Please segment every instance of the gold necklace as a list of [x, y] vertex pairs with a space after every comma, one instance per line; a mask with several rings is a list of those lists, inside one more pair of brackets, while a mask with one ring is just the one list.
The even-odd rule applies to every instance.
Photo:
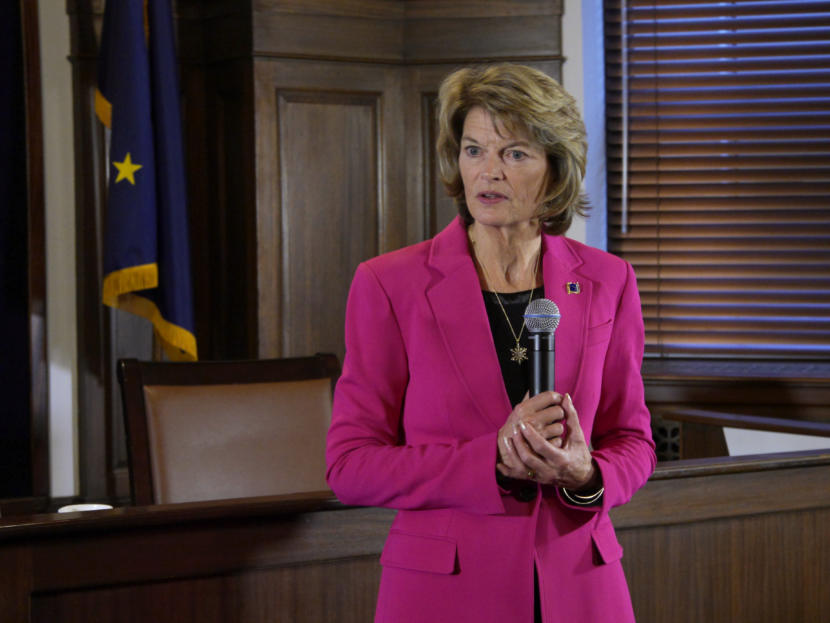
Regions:
[[[504, 308], [499, 295], [492, 287], [490, 283], [486, 268], [482, 262], [478, 261], [475, 251], [475, 242], [472, 237], [467, 235], [473, 247], [473, 254], [476, 261], [481, 268], [488, 288], [494, 295], [515, 341], [515, 346], [511, 350], [511, 361], [520, 364], [528, 359], [527, 354], [527, 348], [520, 345], [520, 339], [525, 327], [525, 321], [523, 320], [519, 333], [517, 335], [507, 314]], [[533, 285], [528, 300], [529, 305], [536, 287], [536, 279], [540, 256], [534, 264]]]

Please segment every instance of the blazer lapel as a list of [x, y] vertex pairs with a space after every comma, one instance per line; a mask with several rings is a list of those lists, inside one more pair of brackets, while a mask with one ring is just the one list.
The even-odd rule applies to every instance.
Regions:
[[442, 275], [426, 293], [427, 299], [459, 379], [482, 417], [491, 425], [499, 427], [503, 424], [511, 407], [503, 382], [480, 286], [474, 265], [468, 249], [466, 230], [462, 222], [458, 218], [434, 238], [429, 264]]
[[[481, 416], [492, 425], [500, 427], [511, 407], [505, 388], [476, 271], [469, 252], [465, 227], [459, 218], [434, 238], [429, 264], [441, 274], [425, 294], [458, 377]], [[565, 237], [544, 235], [543, 240], [543, 273], [545, 296], [556, 303], [562, 317], [555, 333], [555, 391], [574, 393], [580, 374], [588, 326], [588, 319], [594, 283], [578, 271], [582, 262]]]
[[561, 393], [569, 392], [573, 394], [579, 377], [587, 332], [588, 314], [590, 307], [594, 283], [579, 273], [577, 269], [582, 262], [563, 236], [546, 236], [543, 239], [544, 248], [543, 261], [545, 296], [557, 304], [561, 317], [555, 333], [555, 371], [554, 378], [555, 390]]

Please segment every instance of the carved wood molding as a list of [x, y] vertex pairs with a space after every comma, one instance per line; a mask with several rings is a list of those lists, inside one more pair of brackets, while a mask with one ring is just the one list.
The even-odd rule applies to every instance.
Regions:
[[360, 62], [403, 65], [434, 64], [454, 64], [501, 60], [524, 62], [562, 59], [560, 29], [562, 0], [521, 0], [490, 2], [475, 0], [456, 2], [401, 0], [301, 0], [240, 3], [232, 0], [205, 3], [192, 0], [180, 0], [177, 5], [180, 19], [201, 21], [205, 26], [205, 38], [199, 46], [208, 62], [230, 58], [248, 57]]

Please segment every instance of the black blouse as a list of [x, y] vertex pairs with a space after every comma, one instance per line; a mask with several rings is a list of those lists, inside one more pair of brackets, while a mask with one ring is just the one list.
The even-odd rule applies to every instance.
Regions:
[[[528, 361], [526, 360], [519, 364], [511, 360], [511, 352], [515, 346], [515, 340], [496, 298], [499, 297], [512, 326], [518, 336], [521, 330], [520, 343], [523, 347], [528, 348], [527, 329], [522, 330], [525, 310], [530, 300], [531, 290], [521, 292], [511, 293], [496, 293], [488, 291], [483, 291], [485, 305], [506, 389], [511, 405], [514, 406], [522, 400], [529, 387], [528, 378]], [[543, 296], [542, 288], [533, 291], [534, 299]]]

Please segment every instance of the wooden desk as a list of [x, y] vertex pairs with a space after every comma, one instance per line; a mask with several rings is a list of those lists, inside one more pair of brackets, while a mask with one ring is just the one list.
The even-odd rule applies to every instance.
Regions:
[[343, 507], [327, 492], [311, 495], [124, 508], [107, 511], [5, 518], [0, 523], [0, 622], [51, 622], [232, 623], [238, 621], [313, 621], [360, 622], [372, 620], [379, 576], [378, 558], [394, 511]]
[[661, 464], [644, 488], [636, 494], [632, 502], [611, 512], [619, 537], [626, 551], [623, 559], [638, 623], [798, 623], [830, 621], [830, 450], [797, 453], [678, 461]]
[[[380, 570], [377, 561], [394, 512], [382, 509], [345, 508], [324, 492], [312, 495], [128, 508], [100, 512], [3, 518], [0, 522], [0, 619], [3, 623], [148, 622], [158, 623], [371, 622]], [[624, 561], [639, 623], [778, 622], [830, 621], [830, 455], [830, 451], [786, 455], [664, 463], [631, 503], [612, 512], [625, 553]]]

